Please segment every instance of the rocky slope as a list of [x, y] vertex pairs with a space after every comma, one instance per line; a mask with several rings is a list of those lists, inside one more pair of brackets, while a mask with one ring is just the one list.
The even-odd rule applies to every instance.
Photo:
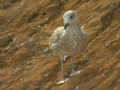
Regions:
[[[0, 90], [120, 90], [120, 0], [0, 0]], [[84, 30], [86, 31], [90, 39], [90, 41], [86, 52], [83, 53], [83, 56], [75, 55], [75, 62], [77, 65], [77, 69], [81, 70], [80, 74], [71, 78], [68, 82], [62, 85], [56, 85], [56, 81], [60, 80], [61, 74], [60, 63], [58, 57], [52, 54], [52, 52], [47, 49], [48, 45], [49, 37], [56, 27], [63, 25], [62, 16], [64, 12], [71, 9], [76, 11], [78, 15], [79, 21], [81, 26], [85, 24]], [[65, 63], [65, 69], [64, 71], [67, 77], [71, 70], [71, 63], [69, 59]], [[88, 57], [88, 62], [82, 62]]]

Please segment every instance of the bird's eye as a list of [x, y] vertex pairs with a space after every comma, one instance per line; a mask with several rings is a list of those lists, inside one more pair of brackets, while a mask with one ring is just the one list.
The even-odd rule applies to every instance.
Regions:
[[73, 19], [73, 15], [72, 16], [71, 14], [70, 19]]

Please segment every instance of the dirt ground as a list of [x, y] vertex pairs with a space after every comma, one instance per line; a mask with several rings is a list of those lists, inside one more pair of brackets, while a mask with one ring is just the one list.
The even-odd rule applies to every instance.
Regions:
[[[0, 90], [120, 90], [120, 0], [0, 0]], [[50, 36], [56, 27], [63, 25], [62, 16], [64, 12], [71, 9], [75, 10], [78, 16], [80, 25], [85, 24], [84, 30], [86, 31], [89, 37], [89, 43], [85, 53], [84, 51], [83, 56], [76, 55], [74, 60], [77, 65], [77, 69], [81, 70], [81, 74], [71, 77], [69, 81], [62, 85], [55, 84], [60, 80], [61, 76], [61, 71], [59, 58], [56, 55], [52, 54], [52, 51], [48, 49], [49, 39]], [[66, 76], [70, 75], [71, 69], [71, 63], [69, 59], [65, 63], [64, 71]], [[87, 57], [89, 61], [84, 62]]]

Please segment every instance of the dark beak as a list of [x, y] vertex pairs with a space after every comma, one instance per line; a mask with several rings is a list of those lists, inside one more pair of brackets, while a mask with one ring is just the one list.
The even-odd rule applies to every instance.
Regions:
[[65, 23], [67, 24], [64, 24], [64, 29], [68, 29], [67, 28], [69, 25], [69, 23]]

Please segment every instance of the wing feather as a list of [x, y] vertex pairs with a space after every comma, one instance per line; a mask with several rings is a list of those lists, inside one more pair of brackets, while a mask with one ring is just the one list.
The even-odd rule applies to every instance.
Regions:
[[52, 49], [56, 47], [58, 44], [59, 46], [60, 41], [61, 43], [62, 37], [63, 37], [65, 32], [64, 27], [58, 27], [51, 36], [50, 38], [50, 42], [49, 43], [51, 49], [52, 47]]

